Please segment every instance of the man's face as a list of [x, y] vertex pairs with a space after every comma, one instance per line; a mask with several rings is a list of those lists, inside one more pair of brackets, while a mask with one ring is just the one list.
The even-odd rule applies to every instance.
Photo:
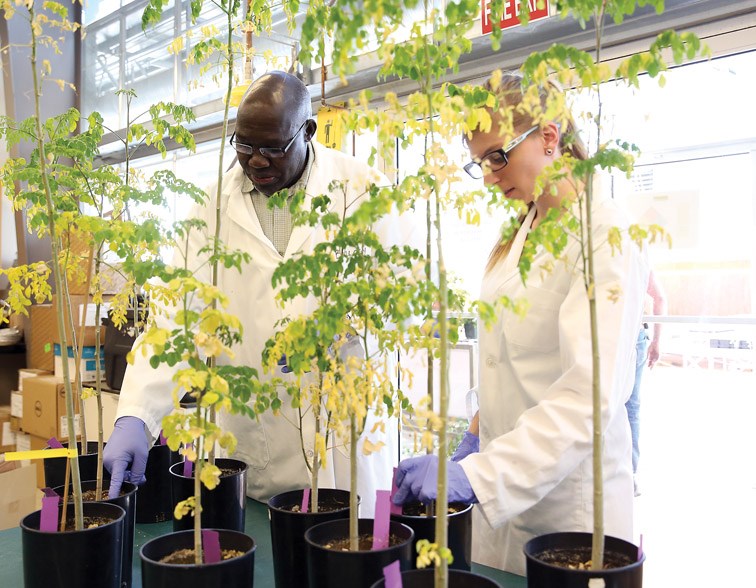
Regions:
[[[268, 196], [291, 186], [298, 181], [304, 170], [307, 156], [307, 143], [313, 136], [315, 129], [315, 121], [305, 119], [301, 114], [282, 112], [270, 104], [262, 105], [246, 104], [238, 111], [235, 132], [235, 142], [256, 148], [252, 154], [242, 153], [237, 148], [237, 158], [245, 173], [260, 192]], [[278, 158], [264, 156], [259, 152], [259, 148], [284, 148], [289, 145], [284, 155]]]

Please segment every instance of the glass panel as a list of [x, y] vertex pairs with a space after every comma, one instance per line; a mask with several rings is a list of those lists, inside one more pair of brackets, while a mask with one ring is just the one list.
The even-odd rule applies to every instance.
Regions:
[[116, 20], [107, 25], [87, 29], [87, 34], [83, 40], [82, 69], [82, 112], [88, 114], [95, 110], [100, 112], [103, 117], [105, 125], [113, 129], [120, 128], [118, 101], [115, 93], [120, 87], [120, 58], [121, 54], [120, 35], [120, 21]]

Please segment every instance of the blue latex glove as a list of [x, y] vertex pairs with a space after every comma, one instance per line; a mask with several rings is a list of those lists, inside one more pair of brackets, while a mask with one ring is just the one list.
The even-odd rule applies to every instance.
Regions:
[[126, 482], [141, 484], [146, 481], [144, 474], [148, 456], [149, 448], [147, 436], [145, 432], [145, 424], [141, 419], [131, 416], [123, 416], [117, 420], [103, 452], [103, 462], [105, 467], [111, 474], [111, 478], [108, 497], [112, 498], [119, 497], [122, 483]]
[[478, 436], [466, 430], [462, 439], [451, 458], [451, 460], [455, 462], [459, 461], [472, 453], [479, 452], [480, 441]]
[[[400, 462], [395, 474], [395, 482], [397, 489], [391, 501], [398, 505], [418, 500], [426, 504], [437, 497], [438, 457], [434, 455], [426, 455], [420, 457], [410, 458]], [[450, 461], [447, 465], [447, 493], [449, 502], [474, 503], [478, 501], [467, 477], [461, 465]]]

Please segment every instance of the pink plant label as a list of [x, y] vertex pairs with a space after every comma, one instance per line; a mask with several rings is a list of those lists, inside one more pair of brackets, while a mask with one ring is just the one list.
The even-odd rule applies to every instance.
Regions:
[[202, 530], [203, 561], [207, 564], [221, 562], [221, 551], [218, 532], [213, 530]]
[[[402, 505], [395, 505], [392, 500], [390, 503], [390, 514], [397, 514], [402, 515]], [[398, 488], [395, 481], [397, 468], [393, 468], [392, 483], [391, 493], [390, 495], [392, 499], [396, 492]]]
[[310, 494], [310, 488], [305, 488], [303, 491], [303, 496], [301, 506], [301, 513], [307, 513], [309, 508]]
[[57, 532], [57, 526], [58, 508], [60, 497], [56, 495], [54, 496], [44, 496], [42, 499], [42, 505], [40, 519], [40, 531], [45, 532]]
[[43, 494], [44, 493], [45, 497], [59, 497], [59, 496], [53, 489], [49, 487], [46, 487], [42, 489]]
[[402, 588], [402, 584], [400, 564], [399, 560], [396, 560], [383, 568], [383, 571], [385, 588]]
[[47, 442], [48, 447], [52, 449], [60, 449], [65, 447], [54, 437], [51, 437]]
[[167, 440], [163, 433], [162, 429], [159, 434], [159, 444], [161, 445], [165, 445], [167, 444]]
[[378, 490], [376, 493], [376, 501], [373, 531], [373, 540], [372, 549], [376, 550], [388, 548], [391, 496], [390, 491], [386, 490]]

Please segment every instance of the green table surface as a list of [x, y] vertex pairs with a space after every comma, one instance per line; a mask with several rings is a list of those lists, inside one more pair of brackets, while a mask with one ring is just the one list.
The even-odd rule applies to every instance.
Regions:
[[[248, 498], [246, 511], [245, 532], [254, 538], [257, 545], [255, 556], [255, 588], [271, 588], [275, 587], [267, 505]], [[21, 530], [17, 527], [0, 532], [0, 588], [23, 588], [23, 570], [21, 552]], [[135, 528], [132, 587], [141, 588], [141, 571], [139, 553], [141, 546], [151, 539], [172, 532], [172, 522], [151, 524], [137, 524]], [[518, 588], [527, 586], [525, 578], [473, 563], [472, 571], [493, 579], [499, 583], [502, 588]]]

